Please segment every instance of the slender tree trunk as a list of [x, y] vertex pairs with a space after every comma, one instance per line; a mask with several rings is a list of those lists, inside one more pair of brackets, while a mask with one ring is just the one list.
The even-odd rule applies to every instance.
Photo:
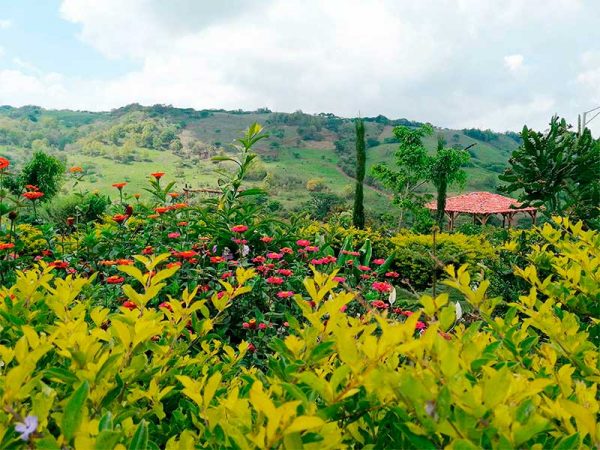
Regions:
[[444, 220], [444, 216], [446, 204], [447, 192], [447, 181], [445, 176], [438, 181], [437, 186], [437, 195], [436, 216], [436, 220], [437, 224], [441, 230], [443, 230]]
[[353, 221], [353, 225], [357, 228], [364, 229], [365, 223], [364, 200], [363, 184], [365, 175], [366, 156], [365, 133], [364, 123], [361, 119], [357, 119], [355, 124], [356, 130], [356, 184], [354, 200]]

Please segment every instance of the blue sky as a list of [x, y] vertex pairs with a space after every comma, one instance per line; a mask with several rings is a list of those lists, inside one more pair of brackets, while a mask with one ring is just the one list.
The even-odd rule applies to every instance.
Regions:
[[136, 67], [135, 63], [125, 59], [109, 60], [93, 47], [76, 37], [81, 28], [78, 24], [64, 20], [61, 16], [59, 10], [61, 2], [57, 0], [0, 0], [0, 20], [8, 20], [9, 24], [0, 30], [0, 45], [3, 49], [4, 57], [0, 62], [0, 67], [17, 69], [21, 66], [15, 60], [30, 64], [44, 72], [58, 72], [76, 76], [105, 78], [124, 74]]
[[574, 122], [579, 112], [600, 105], [600, 4], [597, 0], [370, 0], [221, 0], [217, 2], [185, 0], [0, 0], [0, 104], [37, 104], [45, 107], [105, 110], [135, 102], [201, 108], [253, 109], [265, 106], [281, 111], [331, 112], [346, 116], [381, 114], [426, 121], [452, 128], [472, 127], [519, 130], [525, 123], [541, 129], [556, 112]]

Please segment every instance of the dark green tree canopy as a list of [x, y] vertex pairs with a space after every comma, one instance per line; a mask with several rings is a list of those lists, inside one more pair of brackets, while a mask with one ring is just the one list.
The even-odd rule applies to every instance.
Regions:
[[356, 182], [353, 213], [353, 224], [356, 228], [363, 229], [365, 225], [364, 196], [363, 188], [365, 173], [366, 158], [365, 129], [363, 119], [357, 119], [355, 124], [356, 138]]
[[597, 221], [600, 216], [600, 142], [593, 139], [589, 129], [584, 129], [580, 134], [573, 132], [565, 120], [555, 116], [551, 119], [549, 129], [545, 132], [537, 132], [525, 126], [521, 134], [523, 144], [513, 152], [509, 162], [510, 166], [499, 178], [506, 183], [501, 189], [506, 192], [520, 191], [519, 200], [527, 206], [541, 207], [548, 215], [560, 214], [572, 216], [588, 222]]
[[41, 151], [35, 152], [32, 158], [23, 168], [19, 176], [19, 181], [22, 186], [29, 185], [36, 185], [44, 195], [41, 200], [48, 201], [57, 194], [60, 189], [65, 170], [65, 166], [63, 162], [56, 158]]

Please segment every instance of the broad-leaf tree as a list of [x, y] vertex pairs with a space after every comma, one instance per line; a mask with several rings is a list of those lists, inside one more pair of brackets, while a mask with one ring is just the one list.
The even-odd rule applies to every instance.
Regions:
[[373, 176], [378, 179], [389, 189], [393, 192], [394, 196], [393, 202], [400, 207], [399, 225], [404, 226], [406, 212], [417, 213], [423, 206], [429, 197], [420, 189], [427, 181], [427, 166], [428, 156], [427, 151], [422, 142], [423, 137], [433, 134], [433, 127], [428, 124], [418, 128], [411, 128], [403, 126], [395, 127], [393, 132], [399, 143], [398, 149], [395, 153], [396, 168], [392, 168], [384, 163], [376, 164], [372, 170]]
[[589, 129], [584, 129], [581, 134], [573, 132], [565, 120], [555, 116], [551, 118], [549, 130], [542, 132], [537, 132], [525, 126], [521, 134], [523, 144], [513, 152], [509, 161], [510, 165], [499, 178], [508, 183], [500, 188], [506, 192], [520, 191], [519, 200], [526, 206], [541, 207], [543, 212], [549, 215], [568, 215], [584, 220], [589, 224], [600, 217], [600, 143], [593, 138]]
[[436, 154], [429, 155], [423, 143], [423, 138], [433, 133], [433, 127], [428, 124], [415, 129], [402, 126], [394, 128], [394, 133], [400, 144], [395, 156], [397, 168], [393, 169], [382, 162], [373, 168], [373, 175], [384, 183], [383, 184], [394, 192], [394, 202], [400, 206], [400, 225], [404, 225], [405, 211], [411, 212], [413, 216], [421, 215], [425, 202], [432, 196], [422, 189], [428, 182], [435, 187], [438, 201], [436, 218], [439, 225], [443, 223], [446, 196], [448, 188], [455, 183], [464, 184], [467, 174], [461, 169], [469, 158], [469, 154], [464, 150], [452, 148], [446, 148], [443, 139], [439, 138]]

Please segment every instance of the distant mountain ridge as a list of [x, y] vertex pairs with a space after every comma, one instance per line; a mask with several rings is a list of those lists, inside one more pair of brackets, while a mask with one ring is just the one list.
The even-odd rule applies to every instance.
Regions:
[[[286, 208], [292, 208], [309, 198], [308, 182], [317, 180], [326, 189], [347, 200], [351, 195], [354, 164], [354, 118], [343, 118], [330, 113], [308, 114], [301, 111], [290, 113], [273, 112], [266, 107], [255, 111], [179, 108], [163, 105], [146, 106], [131, 104], [111, 111], [99, 112], [64, 110], [49, 110], [35, 106], [12, 107], [0, 105], [0, 153], [18, 164], [36, 149], [57, 154], [69, 163], [85, 166], [92, 185], [108, 192], [115, 177], [126, 177], [135, 188], [142, 185], [145, 175], [144, 170], [160, 164], [162, 169], [170, 170], [192, 184], [207, 186], [215, 184], [210, 157], [219, 153], [230, 151], [231, 145], [245, 128], [255, 121], [262, 124], [271, 138], [261, 141], [257, 149], [262, 159], [249, 177], [249, 182], [266, 187], [273, 192], [273, 197]], [[442, 135], [448, 145], [464, 148], [472, 144], [467, 190], [495, 190], [498, 175], [504, 168], [512, 151], [519, 145], [519, 134], [511, 132], [503, 133], [475, 129], [455, 130], [435, 127], [436, 134]], [[368, 174], [373, 164], [383, 161], [392, 163], [397, 144], [392, 132], [395, 125], [418, 126], [422, 123], [405, 119], [392, 119], [380, 115], [373, 117], [365, 117], [367, 146], [367, 183], [374, 187], [365, 193], [375, 209], [385, 210], [390, 200], [382, 198], [380, 187]], [[437, 136], [432, 136], [425, 141], [428, 148], [434, 150]]]

